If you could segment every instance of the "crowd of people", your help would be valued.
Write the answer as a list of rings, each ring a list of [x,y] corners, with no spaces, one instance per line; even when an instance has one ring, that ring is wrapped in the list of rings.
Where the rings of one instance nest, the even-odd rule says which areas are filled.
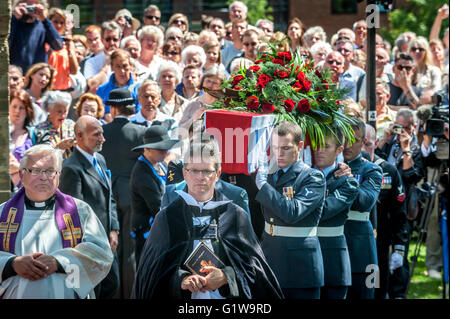
[[[174,13],[163,27],[160,8],[149,4],[140,22],[126,9],[119,10],[112,20],[86,27],[81,34],[74,34],[74,16],[59,8],[49,8],[46,0],[17,0],[11,17],[9,82],[10,168],[12,199],[0,206],[0,298],[149,298],[169,296],[179,298],[208,299],[239,298],[368,299],[405,298],[410,275],[408,255],[411,236],[421,213],[420,189],[425,185],[437,185],[426,240],[426,263],[428,276],[440,279],[443,266],[439,218],[447,205],[442,194],[448,183],[448,27],[440,40],[441,21],[448,18],[448,4],[439,9],[428,39],[410,32],[400,34],[393,45],[376,34],[376,129],[366,122],[366,21],[361,19],[329,36],[321,26],[306,26],[297,16],[288,21],[286,30],[275,30],[273,21],[261,19],[253,26],[247,21],[247,6],[238,0],[229,5],[229,22],[217,17],[203,16],[201,33],[189,31],[190,19],[182,13]],[[293,52],[319,70],[328,68],[337,87],[344,90],[343,112],[355,118],[353,144],[336,128],[325,139],[325,144],[312,152],[312,163],[305,162],[301,156],[305,134],[296,123],[282,122],[273,131],[270,143],[277,165],[270,171],[264,165],[251,175],[222,173],[220,152],[215,138],[204,132],[203,114],[218,98],[210,94],[242,68],[249,68],[271,43],[277,50]],[[202,265],[195,274],[184,262],[202,246],[224,265]],[[435,105],[438,99],[441,111],[428,108],[429,113],[447,115],[438,134],[423,115],[424,106]],[[73,264],[80,269],[79,285],[74,288],[63,282]],[[377,278],[371,285],[367,279],[373,272]]]

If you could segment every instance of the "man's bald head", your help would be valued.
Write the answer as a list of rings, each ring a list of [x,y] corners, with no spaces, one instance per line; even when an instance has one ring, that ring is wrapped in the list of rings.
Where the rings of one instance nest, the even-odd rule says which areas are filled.
[[[105,140],[103,136],[103,131],[101,123],[95,118],[89,115],[85,115],[80,117],[77,121],[75,125],[75,133],[77,141],[77,145],[82,149],[90,154],[101,151],[102,145]]]

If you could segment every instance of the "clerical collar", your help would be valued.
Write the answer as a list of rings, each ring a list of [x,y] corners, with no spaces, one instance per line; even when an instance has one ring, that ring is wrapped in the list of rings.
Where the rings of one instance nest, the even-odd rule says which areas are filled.
[[[176,190],[175,192],[179,194],[183,199],[187,205],[199,207],[201,210],[204,209],[214,209],[217,207],[228,203],[232,201],[229,200],[219,201],[214,201],[214,193],[213,195],[209,201],[205,202],[199,202],[195,200],[193,196],[182,190]]]
[[[46,201],[40,202],[33,201],[30,199],[25,195],[25,198],[24,198],[26,209],[35,210],[45,210],[48,208],[52,207],[55,201],[55,197],[54,195],[52,196],[48,199]]]

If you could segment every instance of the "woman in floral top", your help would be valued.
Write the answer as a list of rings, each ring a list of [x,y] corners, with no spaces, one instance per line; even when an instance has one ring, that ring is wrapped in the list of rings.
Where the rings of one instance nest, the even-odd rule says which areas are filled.
[[[51,91],[46,94],[43,105],[45,110],[48,112],[48,117],[46,121],[37,126],[37,128],[45,129],[49,132],[51,145],[64,151],[63,155],[64,159],[68,158],[71,154],[75,138],[74,127],[76,123],[67,118],[68,113],[71,102],[71,96],[69,93],[57,91]]]

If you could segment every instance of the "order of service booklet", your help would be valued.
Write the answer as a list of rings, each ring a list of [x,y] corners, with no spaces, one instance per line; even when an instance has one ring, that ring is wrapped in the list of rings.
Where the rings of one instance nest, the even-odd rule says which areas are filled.
[[[197,246],[184,263],[187,268],[194,274],[202,276],[206,276],[208,274],[200,272],[200,269],[206,266],[213,266],[220,269],[225,267],[225,265],[213,251],[209,248],[202,242],[197,245]]]

